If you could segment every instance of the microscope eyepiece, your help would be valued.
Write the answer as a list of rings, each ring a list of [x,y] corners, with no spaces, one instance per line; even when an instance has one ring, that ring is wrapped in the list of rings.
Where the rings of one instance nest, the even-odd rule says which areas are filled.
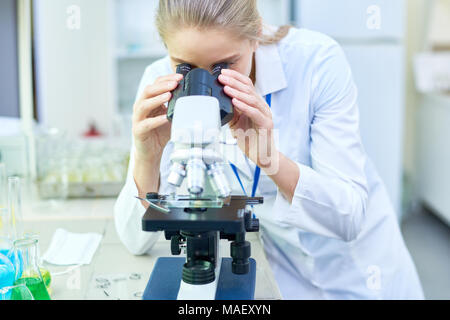
[[[186,63],[184,63],[177,66],[177,68],[176,73],[181,74],[185,77],[189,72],[193,69],[191,65]]]
[[[228,69],[228,64],[226,63],[220,63],[213,66],[212,74],[216,77],[218,77],[221,73],[222,69]]]
[[[177,101],[181,98],[191,96],[207,96],[216,98],[219,103],[221,123],[223,126],[231,121],[234,115],[234,110],[231,98],[225,94],[223,85],[217,80],[223,68],[228,68],[228,63],[220,63],[213,66],[212,74],[207,70],[199,68],[195,68],[188,64],[181,64],[177,66],[177,73],[181,74],[185,77],[180,82],[176,89],[172,93],[172,97],[168,104],[167,118],[172,122],[174,115]]]

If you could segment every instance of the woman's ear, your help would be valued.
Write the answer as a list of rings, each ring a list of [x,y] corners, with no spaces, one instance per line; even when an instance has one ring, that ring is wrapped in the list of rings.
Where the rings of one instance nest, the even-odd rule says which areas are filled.
[[[251,47],[253,52],[257,52],[256,51],[259,47],[260,43],[259,40],[251,40]]]
[[[257,39],[257,41],[255,41],[254,47],[254,51],[256,51],[259,47],[260,43]]]

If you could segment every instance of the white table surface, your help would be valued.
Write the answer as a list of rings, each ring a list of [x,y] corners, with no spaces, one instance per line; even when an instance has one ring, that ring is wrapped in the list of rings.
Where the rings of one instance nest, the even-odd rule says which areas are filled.
[[[166,241],[162,235],[151,251],[149,255],[135,256],[129,253],[119,239],[114,226],[113,211],[115,199],[85,199],[83,200],[70,200],[58,203],[46,202],[36,202],[24,208],[24,228],[26,232],[32,232],[39,235],[40,250],[43,254],[47,248],[56,229],[63,228],[70,232],[83,233],[94,232],[102,234],[103,238],[91,264],[87,266],[83,266],[65,274],[52,277],[51,295],[54,300],[115,299],[139,299],[139,295],[143,292],[154,265],[158,257],[170,256],[170,241]],[[246,239],[252,244],[252,257],[257,261],[257,269],[255,299],[281,299],[281,295],[265,256],[258,234],[249,234]],[[221,252],[224,257],[229,257],[229,241],[221,240]],[[48,269],[53,273],[65,271],[69,267],[62,267],[43,264]],[[102,279],[108,279],[112,285],[106,288],[101,288]],[[130,280],[130,275],[135,273],[140,276],[140,280]]]

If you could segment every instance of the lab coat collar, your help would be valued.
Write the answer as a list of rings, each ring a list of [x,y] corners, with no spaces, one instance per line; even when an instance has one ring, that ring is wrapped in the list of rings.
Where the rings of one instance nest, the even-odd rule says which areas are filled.
[[[287,87],[287,81],[277,44],[270,45],[260,45],[255,53],[256,75],[256,82],[255,86],[258,93],[263,96],[279,91]]]

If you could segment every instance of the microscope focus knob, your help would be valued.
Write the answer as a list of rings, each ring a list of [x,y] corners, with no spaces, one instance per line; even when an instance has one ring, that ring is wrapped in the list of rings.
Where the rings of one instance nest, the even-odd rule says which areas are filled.
[[[259,219],[252,219],[250,223],[250,227],[248,231],[249,232],[258,232],[260,228]]]
[[[259,219],[255,218],[253,218],[253,213],[250,211],[246,211],[244,220],[245,222],[245,228],[247,232],[258,232],[259,230]]]
[[[172,255],[180,255],[181,253],[181,249],[180,245],[181,237],[180,235],[176,235],[171,237],[171,251]]]
[[[232,270],[233,274],[247,274],[250,268],[249,259],[251,255],[251,245],[249,241],[237,242],[236,241],[231,243]]]

